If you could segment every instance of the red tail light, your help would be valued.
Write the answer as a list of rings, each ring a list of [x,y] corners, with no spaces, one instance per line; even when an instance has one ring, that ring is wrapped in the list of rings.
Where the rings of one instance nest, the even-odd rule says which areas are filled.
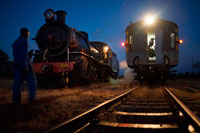
[[[177,41],[181,44],[183,43],[183,40],[181,40]]]
[[[126,46],[125,42],[122,42],[121,44],[124,48]]]

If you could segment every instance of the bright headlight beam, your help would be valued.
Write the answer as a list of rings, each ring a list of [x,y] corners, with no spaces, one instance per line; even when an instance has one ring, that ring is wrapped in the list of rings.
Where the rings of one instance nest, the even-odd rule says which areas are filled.
[[[155,16],[151,15],[149,15],[145,17],[145,23],[148,25],[152,25],[155,21]]]

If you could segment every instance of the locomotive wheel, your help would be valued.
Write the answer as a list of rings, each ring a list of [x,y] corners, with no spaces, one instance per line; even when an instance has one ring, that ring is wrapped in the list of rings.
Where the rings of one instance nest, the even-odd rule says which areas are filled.
[[[105,82],[109,82],[110,78],[111,76],[112,78],[112,72],[111,74],[112,70],[108,67],[106,68],[105,68],[104,81]]]
[[[88,70],[87,75],[88,75],[88,79],[93,82],[97,82],[98,81],[98,77],[99,77],[97,72],[97,68],[95,64],[93,62],[89,62],[88,66]]]

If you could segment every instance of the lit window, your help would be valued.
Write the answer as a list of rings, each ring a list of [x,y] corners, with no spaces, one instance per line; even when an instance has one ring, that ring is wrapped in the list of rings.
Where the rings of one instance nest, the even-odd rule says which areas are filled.
[[[174,48],[175,46],[175,33],[171,33],[170,35],[171,39],[171,48]]]
[[[129,39],[129,44],[132,44],[133,42],[133,38],[130,34]]]

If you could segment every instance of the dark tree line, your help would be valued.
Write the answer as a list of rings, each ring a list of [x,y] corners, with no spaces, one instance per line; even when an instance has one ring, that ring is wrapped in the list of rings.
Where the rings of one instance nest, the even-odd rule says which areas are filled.
[[[0,50],[0,77],[10,78],[13,77],[13,62],[11,61],[9,61],[9,57],[7,53],[6,53],[2,50]]]
[[[199,61],[194,64],[193,65],[194,68],[198,71],[200,71],[200,61]]]
[[[189,72],[181,73],[174,75],[178,78],[186,79],[190,78],[192,79],[193,78],[200,78],[200,61],[195,62],[192,66],[193,70],[193,72]]]

